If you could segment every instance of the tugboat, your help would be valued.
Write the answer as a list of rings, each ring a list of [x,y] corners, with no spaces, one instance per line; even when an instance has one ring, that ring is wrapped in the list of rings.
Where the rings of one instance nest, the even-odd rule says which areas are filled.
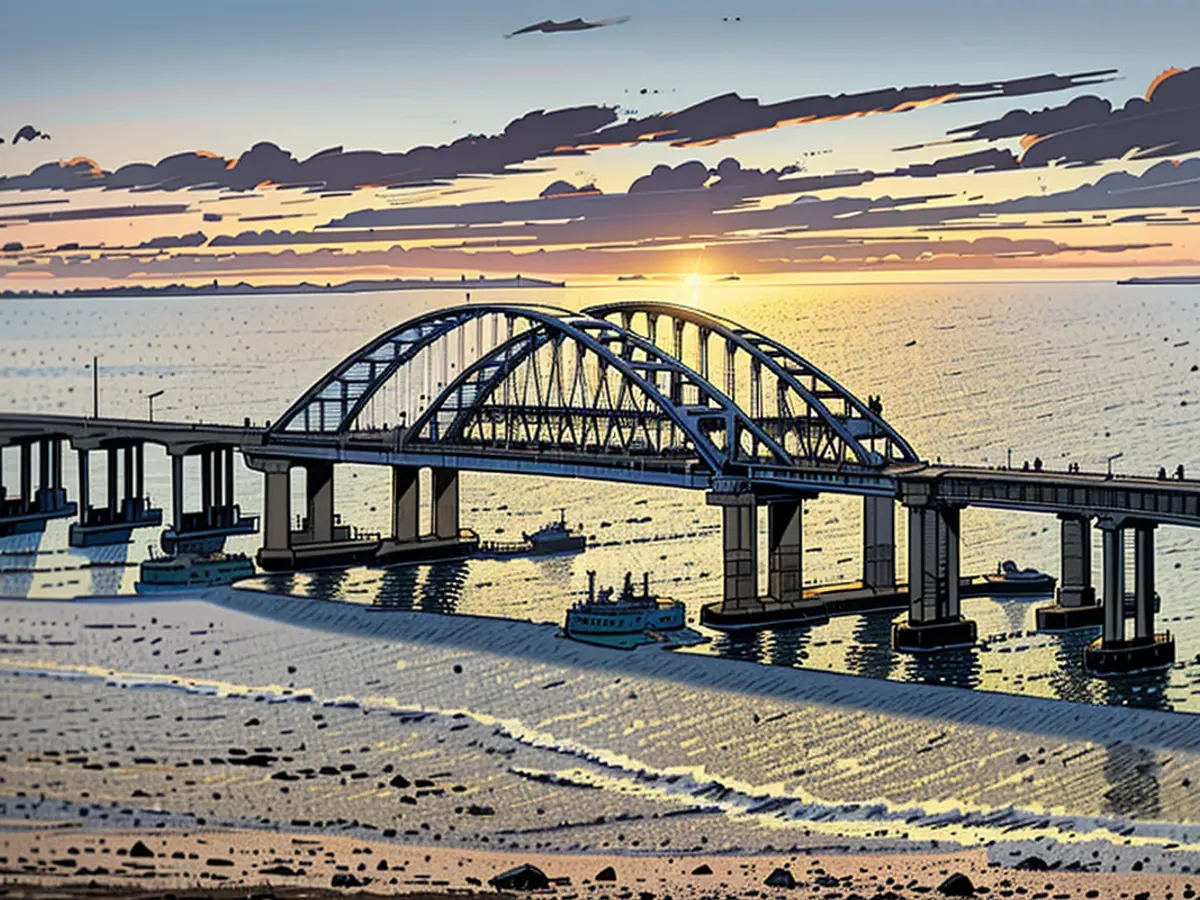
[[[522,542],[481,542],[479,555],[486,557],[502,557],[524,555],[539,555],[581,552],[586,548],[586,536],[572,531],[566,523],[565,508],[559,508],[560,519],[547,524],[532,533],[522,533]]]
[[[584,642],[625,649],[663,639],[662,633],[683,630],[685,625],[685,608],[682,602],[660,597],[649,592],[649,573],[643,573],[642,594],[635,596],[631,573],[626,572],[622,593],[613,600],[613,588],[609,587],[596,591],[594,571],[588,571],[588,592],[586,601],[577,602],[567,612],[564,631],[566,637]]]
[[[999,564],[995,573],[984,574],[982,580],[966,579],[960,584],[960,596],[1017,596],[1028,595],[1045,596],[1053,594],[1057,580],[1052,576],[1032,568],[1019,569],[1014,561],[1006,560]]]
[[[154,556],[152,551],[151,559],[141,562],[138,582],[134,583],[136,592],[141,595],[190,590],[231,584],[237,580],[255,575],[255,568],[250,559],[244,554],[213,553],[209,554],[181,554],[174,556]]]

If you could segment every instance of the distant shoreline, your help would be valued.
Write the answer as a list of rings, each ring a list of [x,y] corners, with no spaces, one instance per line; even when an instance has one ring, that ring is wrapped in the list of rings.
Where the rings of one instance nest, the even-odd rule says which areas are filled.
[[[1175,275],[1173,276],[1136,277],[1117,281],[1117,285],[1195,285],[1200,284],[1200,275]]]
[[[13,299],[48,299],[68,297],[99,296],[135,297],[152,296],[204,296],[352,293],[391,290],[473,290],[513,288],[563,288],[566,283],[517,275],[511,278],[443,279],[414,279],[358,280],[341,283],[320,285],[309,282],[279,285],[252,285],[246,282],[221,284],[217,281],[200,285],[173,284],[158,286],[130,285],[91,289],[3,291],[0,298]]]

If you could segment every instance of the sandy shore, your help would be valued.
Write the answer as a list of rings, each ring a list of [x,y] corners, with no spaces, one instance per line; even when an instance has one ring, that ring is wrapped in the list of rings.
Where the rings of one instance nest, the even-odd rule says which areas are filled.
[[[1191,898],[1200,876],[1139,873],[1112,874],[1034,870],[990,864],[984,850],[939,854],[837,854],[815,851],[805,854],[635,856],[480,852],[274,832],[189,830],[185,831],[82,833],[62,828],[5,833],[0,840],[0,870],[6,896],[110,896],[193,891],[205,896],[235,888],[310,896],[364,891],[379,895],[489,893],[488,880],[519,865],[533,864],[551,881],[547,890],[561,897],[696,897],[801,896],[872,900],[891,900],[933,893],[955,872],[967,876],[978,894],[1027,897],[1031,900],[1109,897]],[[796,881],[793,889],[768,887],[763,882],[777,868],[787,869]],[[601,876],[611,866],[612,878]]]

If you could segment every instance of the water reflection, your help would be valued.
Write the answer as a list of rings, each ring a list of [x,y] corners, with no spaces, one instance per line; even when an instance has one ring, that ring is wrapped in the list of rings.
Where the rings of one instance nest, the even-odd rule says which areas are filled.
[[[1097,690],[1100,686],[1099,680],[1088,674],[1083,666],[1084,648],[1098,635],[1098,629],[1089,628],[1075,630],[1049,636],[1053,642],[1055,666],[1048,681],[1057,699],[1094,704],[1097,700]]]
[[[468,565],[465,561],[459,560],[432,565],[425,569],[425,578],[420,595],[418,609],[427,612],[451,614],[457,610],[469,569]]]
[[[907,656],[904,668],[906,680],[932,684],[971,688],[977,687],[980,682],[981,667],[977,647],[969,647],[943,650],[935,653],[923,653]]]
[[[724,633],[711,643],[711,652],[715,655],[752,662],[797,668],[802,668],[809,655],[807,648],[812,640],[812,625],[800,625],[776,630],[768,629],[757,631],[739,631]]]
[[[1104,679],[1103,702],[1113,706],[1129,706],[1155,710],[1171,710],[1171,704],[1165,693],[1169,677],[1167,670],[1136,675]]]
[[[855,627],[853,634],[853,643],[847,651],[846,664],[851,673],[871,678],[886,679],[891,675],[896,662],[896,656],[890,647],[892,625],[896,618],[893,612],[884,612],[861,615]]]
[[[1155,753],[1147,749],[1119,742],[1107,746],[1103,771],[1110,788],[1103,793],[1104,809],[1108,812],[1122,817],[1152,819],[1157,818],[1160,811],[1159,782],[1158,776],[1160,767]]]

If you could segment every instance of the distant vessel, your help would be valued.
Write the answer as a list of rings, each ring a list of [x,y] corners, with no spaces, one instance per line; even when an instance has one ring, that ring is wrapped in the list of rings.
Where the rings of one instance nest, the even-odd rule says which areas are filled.
[[[638,281],[645,280],[646,276],[642,274],[635,274],[631,275],[621,275],[617,276],[617,281]]]
[[[612,587],[595,590],[595,571],[588,571],[588,600],[575,603],[567,612],[564,630],[566,636],[576,640],[625,649],[658,640],[663,632],[679,631],[685,627],[685,608],[682,602],[650,594],[648,573],[644,573],[641,595],[635,595],[631,573],[626,572],[622,593],[614,600]]]
[[[210,554],[187,554],[154,557],[141,563],[138,582],[134,585],[138,594],[151,594],[186,590],[232,584],[236,580],[255,575],[254,565],[245,554],[214,553]]]
[[[960,586],[960,596],[988,596],[1049,595],[1053,594],[1057,580],[1052,576],[1032,568],[1019,569],[1013,560],[1007,560],[997,565],[997,572],[986,574],[980,579],[967,579]]]
[[[717,280],[726,282],[737,281],[741,281],[740,276],[735,273],[733,273]]]
[[[586,536],[572,531],[566,523],[566,508],[559,508],[560,519],[547,524],[532,533],[522,533],[522,542],[481,542],[479,555],[487,557],[498,557],[522,555],[538,555],[581,552],[586,548]]]

